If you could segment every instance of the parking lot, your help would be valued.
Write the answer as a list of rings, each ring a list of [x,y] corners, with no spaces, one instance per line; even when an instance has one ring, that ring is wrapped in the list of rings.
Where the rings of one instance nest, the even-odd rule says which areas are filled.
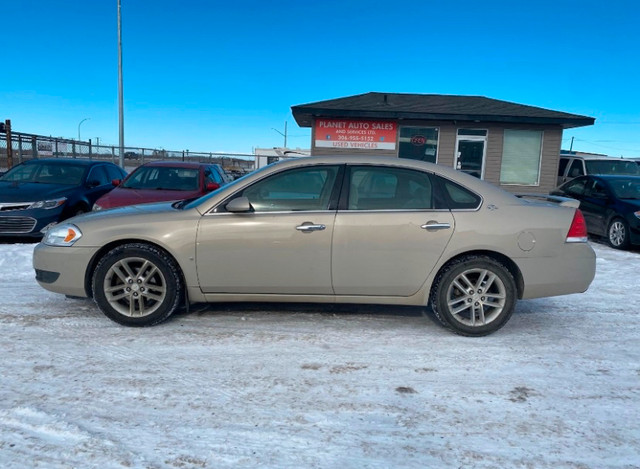
[[[91,301],[70,299],[45,291],[36,284],[31,266],[32,244],[0,244],[0,352],[3,356],[0,395],[0,466],[17,467],[30,460],[33,467],[167,468],[274,467],[362,467],[640,468],[640,330],[639,251],[622,252],[594,242],[598,258],[596,278],[586,294],[519,302],[513,318],[502,330],[488,337],[472,339],[454,335],[440,327],[425,309],[363,306],[225,305],[203,307],[151,329],[124,328],[105,318]]]

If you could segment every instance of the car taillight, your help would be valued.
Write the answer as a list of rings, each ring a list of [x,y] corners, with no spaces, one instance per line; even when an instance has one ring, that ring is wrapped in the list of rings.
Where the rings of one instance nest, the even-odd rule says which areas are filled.
[[[582,213],[579,209],[576,209],[571,225],[567,234],[566,241],[567,243],[578,242],[587,242],[588,238],[586,222],[584,217]]]

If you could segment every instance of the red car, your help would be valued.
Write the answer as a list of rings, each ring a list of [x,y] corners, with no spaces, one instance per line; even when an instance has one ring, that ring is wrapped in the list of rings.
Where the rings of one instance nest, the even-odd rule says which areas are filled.
[[[144,164],[136,169],[110,192],[97,200],[93,207],[94,210],[99,210],[129,205],[145,203],[188,199],[201,196],[219,188],[232,180],[218,164],[160,161]],[[115,185],[120,181],[114,181]]]

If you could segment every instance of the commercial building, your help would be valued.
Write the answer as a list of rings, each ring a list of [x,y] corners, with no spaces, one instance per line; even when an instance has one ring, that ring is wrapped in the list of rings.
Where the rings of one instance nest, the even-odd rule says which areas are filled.
[[[312,128],[311,155],[367,154],[382,155],[422,160],[450,166],[501,186],[512,192],[547,193],[555,187],[562,139],[564,129],[590,125],[596,122],[594,118],[477,96],[470,96],[380,93],[370,93],[294,106],[292,112],[299,126]]]

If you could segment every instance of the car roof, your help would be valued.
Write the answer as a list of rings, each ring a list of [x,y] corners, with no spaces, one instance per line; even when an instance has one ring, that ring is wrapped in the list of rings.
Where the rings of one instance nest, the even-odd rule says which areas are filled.
[[[152,161],[145,164],[141,166],[150,167],[167,167],[182,168],[195,169],[208,166],[210,165],[207,163],[192,162],[174,161]]]
[[[66,165],[70,164],[84,166],[89,166],[97,164],[114,164],[106,161],[96,160],[92,160],[81,158],[41,158],[39,159],[31,159],[24,162],[23,164],[55,163]]]
[[[629,161],[629,158],[615,157],[604,156],[588,155],[572,155],[562,154],[560,158],[569,158],[589,160],[593,160],[614,161]]]
[[[596,178],[607,180],[614,180],[623,179],[627,180],[630,179],[639,180],[640,182],[640,176],[636,175],[628,174],[630,175],[618,174],[613,175],[609,174],[593,174],[595,175],[590,175],[591,177]]]

